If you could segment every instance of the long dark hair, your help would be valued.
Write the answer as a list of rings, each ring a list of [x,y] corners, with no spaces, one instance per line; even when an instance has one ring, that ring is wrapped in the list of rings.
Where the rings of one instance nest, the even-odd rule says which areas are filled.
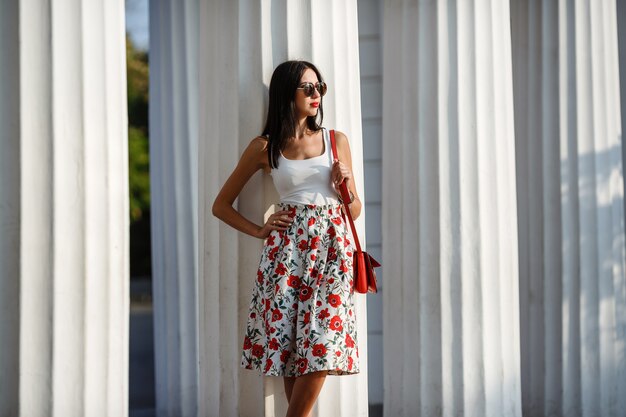
[[[287,61],[277,66],[272,75],[269,88],[269,107],[265,126],[262,135],[268,137],[268,155],[270,167],[277,168],[279,152],[283,150],[288,139],[296,135],[297,119],[295,100],[295,95],[302,76],[306,69],[311,69],[316,73],[319,82],[323,81],[321,74],[317,68],[310,62],[298,60],[299,61]],[[323,118],[323,104],[321,97],[317,116],[308,116],[306,122],[307,128],[316,132],[320,130]]]

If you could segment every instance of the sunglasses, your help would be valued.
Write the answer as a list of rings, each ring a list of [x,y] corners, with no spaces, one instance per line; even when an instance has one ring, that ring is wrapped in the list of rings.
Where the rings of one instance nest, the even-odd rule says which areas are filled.
[[[298,89],[302,89],[306,97],[310,97],[313,96],[315,90],[318,89],[317,90],[321,96],[324,96],[327,91],[327,86],[325,82],[318,82],[314,84],[310,82],[305,82],[299,87],[296,88]]]

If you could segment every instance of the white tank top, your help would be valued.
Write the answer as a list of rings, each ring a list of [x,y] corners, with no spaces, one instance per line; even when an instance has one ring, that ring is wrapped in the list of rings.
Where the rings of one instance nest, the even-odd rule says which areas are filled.
[[[278,159],[278,167],[271,170],[270,175],[272,176],[275,187],[279,194],[281,203],[325,205],[338,203],[337,193],[334,191],[331,180],[331,172],[333,159],[329,134],[327,128],[322,128],[322,135],[324,143],[324,154],[302,160],[293,160],[285,158],[280,151]]]

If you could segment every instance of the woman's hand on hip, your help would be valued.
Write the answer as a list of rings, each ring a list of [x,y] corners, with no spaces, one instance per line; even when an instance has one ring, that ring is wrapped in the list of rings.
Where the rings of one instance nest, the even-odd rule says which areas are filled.
[[[287,229],[293,222],[293,212],[289,210],[282,210],[276,212],[269,216],[268,220],[266,222],[259,230],[257,234],[257,238],[263,239],[267,238],[273,230],[283,231]]]

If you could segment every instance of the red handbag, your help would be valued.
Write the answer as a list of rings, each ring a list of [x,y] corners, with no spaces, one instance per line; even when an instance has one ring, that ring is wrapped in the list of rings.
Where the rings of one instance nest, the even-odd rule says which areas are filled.
[[[376,273],[373,269],[382,265],[366,252],[362,251],[352,216],[347,202],[351,201],[345,179],[340,185],[340,191],[344,207],[344,211],[347,215],[350,225],[352,231],[352,235],[356,246],[356,250],[353,255],[353,271],[354,291],[361,293],[377,293],[377,286]],[[330,130],[331,145],[334,159],[338,159],[334,130]]]

